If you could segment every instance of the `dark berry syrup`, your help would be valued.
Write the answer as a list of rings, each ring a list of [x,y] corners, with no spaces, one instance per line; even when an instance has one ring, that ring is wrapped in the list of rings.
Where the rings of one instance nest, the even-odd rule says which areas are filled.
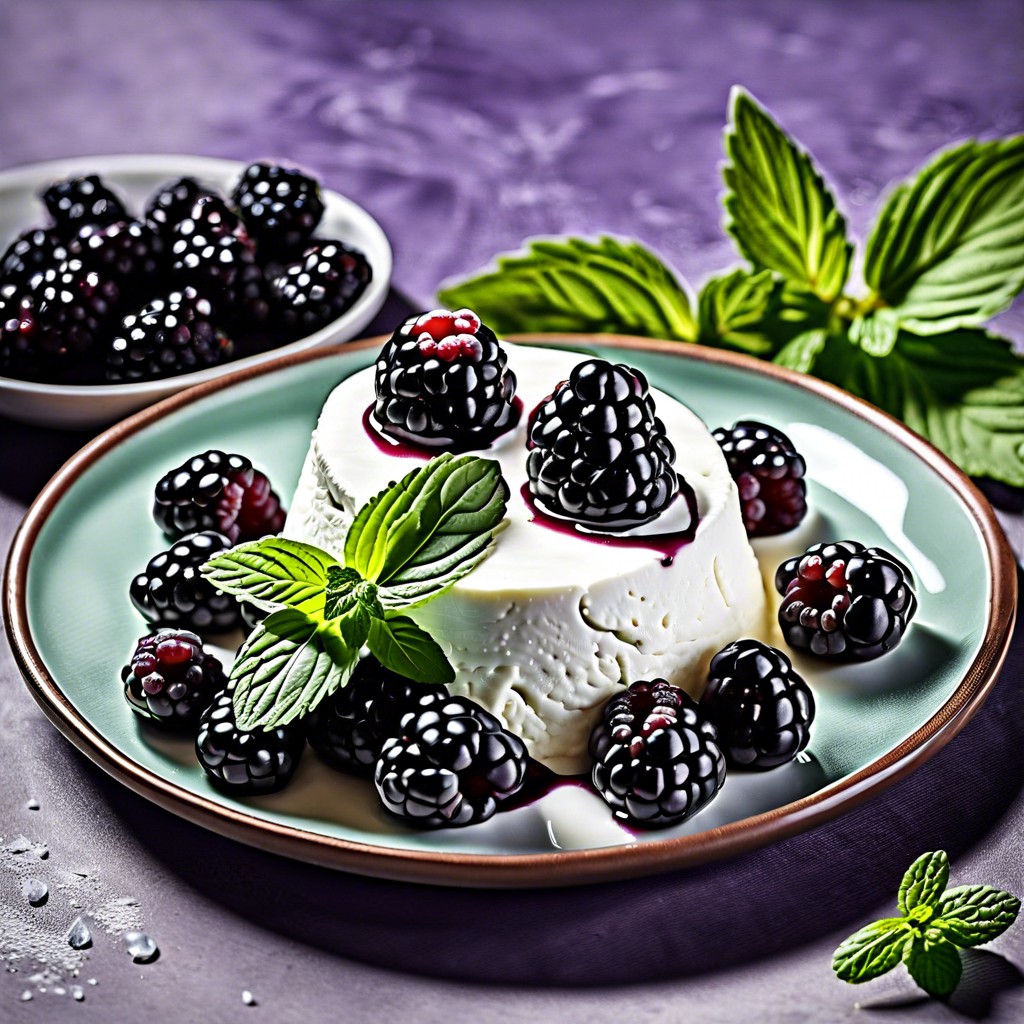
[[[497,809],[502,812],[517,809],[536,802],[556,789],[566,785],[574,785],[596,793],[585,774],[575,775],[560,775],[531,757],[528,761],[523,786],[511,796],[500,803]]]

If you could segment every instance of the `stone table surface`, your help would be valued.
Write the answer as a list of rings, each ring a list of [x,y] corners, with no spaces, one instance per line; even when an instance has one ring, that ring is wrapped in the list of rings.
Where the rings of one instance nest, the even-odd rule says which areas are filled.
[[[61,156],[129,152],[198,153],[244,159],[279,157],[306,165],[378,216],[396,248],[394,287],[416,307],[426,307],[442,278],[474,269],[533,234],[614,232],[641,238],[695,283],[736,259],[719,226],[720,139],[729,87],[739,81],[771,107],[828,171],[855,233],[862,236],[884,188],[956,138],[1024,131],[1024,6],[1019,1],[869,0],[839,4],[753,0],[612,3],[602,0],[397,2],[157,2],[153,0],[0,0],[0,168]],[[1024,926],[965,959],[966,980],[947,1005],[922,998],[901,970],[858,990],[834,980],[829,956],[840,939],[868,920],[890,913],[901,871],[924,849],[949,850],[956,881],[986,881],[1024,894],[1021,682],[1024,642],[1018,641],[989,701],[959,737],[912,776],[832,823],[743,857],[658,878],[579,889],[513,893],[417,887],[328,872],[242,847],[166,814],[112,781],[60,737],[33,704],[5,647],[0,654],[0,917],[0,1021],[589,1021],[829,1022],[863,1019],[932,1021],[1024,1019]],[[44,481],[88,436],[31,429],[0,419],[0,554]],[[30,979],[37,968],[14,952],[34,948],[55,957],[52,932],[75,914],[74,902],[114,926],[142,925],[159,940],[161,957],[136,967],[101,928],[77,978]],[[51,898],[34,921],[25,914],[17,859],[34,856],[48,848],[35,873],[51,881]],[[1000,319],[1004,332],[1024,342],[1024,319],[1018,309]],[[1024,548],[1019,518],[1005,516],[1019,555]],[[21,835],[38,845],[15,854]]]

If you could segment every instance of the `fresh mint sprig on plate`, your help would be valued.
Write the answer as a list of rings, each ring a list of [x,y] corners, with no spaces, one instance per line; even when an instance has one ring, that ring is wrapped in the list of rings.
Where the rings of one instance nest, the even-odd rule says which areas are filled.
[[[496,461],[444,453],[382,491],[358,510],[344,540],[344,563],[314,545],[275,537],[240,545],[209,560],[201,570],[214,586],[270,613],[242,645],[230,674],[236,718],[241,729],[270,728],[301,718],[348,681],[364,644],[385,667],[416,681],[448,683],[455,674],[439,644],[405,612],[438,597],[488,557],[504,517],[509,491]]]
[[[839,979],[856,985],[879,977],[903,961],[915,982],[931,996],[943,998],[952,993],[960,979],[962,967],[958,949],[982,945],[996,938],[1014,923],[1020,908],[1020,900],[1008,892],[984,885],[968,885],[947,889],[949,874],[948,858],[943,850],[920,856],[906,872],[899,888],[898,908],[902,916],[882,919],[871,923],[846,939],[834,953],[832,967]]]
[[[442,287],[439,300],[448,307],[471,306],[498,332],[610,332],[662,337],[738,351],[821,377],[883,408],[936,445],[968,473],[1024,487],[1024,364],[1006,340],[986,331],[985,324],[1024,290],[1024,136],[992,141],[968,141],[942,152],[887,197],[863,248],[864,294],[850,293],[854,249],[836,199],[813,160],[746,91],[733,90],[725,139],[725,225],[747,265],[712,276],[696,295],[667,265],[638,242],[603,237],[593,241],[573,237],[533,241],[523,253],[499,255],[496,268]]]

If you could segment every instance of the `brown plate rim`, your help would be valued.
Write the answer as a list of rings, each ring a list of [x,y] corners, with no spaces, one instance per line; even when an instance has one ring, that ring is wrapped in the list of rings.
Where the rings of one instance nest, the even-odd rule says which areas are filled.
[[[501,855],[401,849],[346,840],[264,820],[183,789],[125,756],[76,711],[45,667],[28,625],[26,580],[37,535],[64,494],[86,469],[122,442],[180,408],[242,382],[303,363],[382,345],[381,337],[289,355],[190,388],[141,411],[102,432],[62,466],[33,501],[15,535],[4,572],[4,621],[12,652],[33,697],[53,724],[80,750],[121,783],[160,806],[212,831],[275,853],[324,866],[399,881],[475,887],[550,887],[604,882],[683,868],[747,852],[813,827],[853,807],[909,773],[949,742],[978,710],[996,680],[1012,639],[1017,597],[1016,562],[992,508],[979,490],[946,456],[888,414],[823,381],[743,355],[660,340],[612,334],[513,334],[511,341],[578,347],[607,345],[717,363],[771,377],[824,398],[877,427],[915,454],[952,489],[977,524],[990,563],[991,589],[985,632],[979,651],[954,693],[928,721],[893,749],[856,772],[808,796],[766,812],[699,833],[623,846],[534,854]]]

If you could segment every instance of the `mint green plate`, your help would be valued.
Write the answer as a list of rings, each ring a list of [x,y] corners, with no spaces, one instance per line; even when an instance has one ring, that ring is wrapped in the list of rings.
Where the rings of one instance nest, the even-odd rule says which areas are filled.
[[[152,489],[159,476],[189,456],[210,447],[247,454],[268,473],[283,497],[292,494],[319,409],[336,382],[372,362],[379,341],[288,358],[187,391],[112,428],[84,449],[55,476],[31,508],[14,542],[5,578],[5,616],[13,649],[34,696],[57,727],[77,746],[125,784],[175,813],[248,843],[314,862],[386,877],[461,885],[561,885],[637,875],[696,863],[763,845],[838,814],[920,764],[963,726],[992,686],[1010,640],[1016,597],[1015,564],[994,516],[979,492],[945,458],[893,420],[828,385],[738,356],[637,339],[562,337],[557,343],[639,366],[655,385],[687,403],[713,427],[745,418],[765,419],[787,432],[807,459],[811,517],[794,535],[759,543],[759,557],[769,566],[816,541],[849,538],[889,548],[913,567],[921,606],[905,641],[895,652],[868,664],[832,667],[808,658],[793,659],[815,692],[818,712],[809,749],[798,761],[766,774],[731,773],[717,800],[679,828],[636,836],[619,829],[600,799],[579,785],[563,785],[539,800],[469,829],[419,833],[394,823],[380,812],[370,784],[329,771],[308,751],[291,785],[279,795],[233,799],[211,788],[186,741],[169,739],[137,720],[122,698],[119,672],[145,628],[127,598],[128,582],[166,542],[149,516]]]

